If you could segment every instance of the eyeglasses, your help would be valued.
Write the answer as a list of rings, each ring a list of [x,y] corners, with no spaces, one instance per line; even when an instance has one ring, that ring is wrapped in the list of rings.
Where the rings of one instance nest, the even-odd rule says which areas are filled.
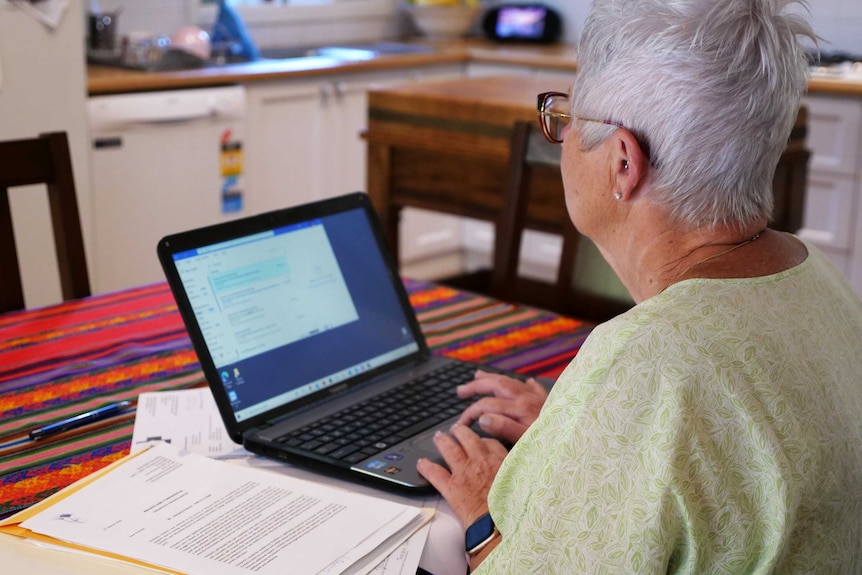
[[[539,120],[543,133],[547,140],[553,143],[562,143],[565,130],[573,120],[598,123],[624,128],[622,124],[606,120],[600,120],[577,116],[568,113],[569,107],[568,94],[560,92],[545,92],[537,95],[537,107]]]
[[[537,95],[537,102],[538,118],[545,138],[552,143],[561,144],[564,138],[566,129],[573,120],[597,123],[614,126],[628,130],[635,138],[642,151],[649,159],[654,168],[657,164],[651,153],[651,148],[647,139],[620,123],[609,120],[600,120],[569,114],[570,107],[568,94],[560,92],[545,92]]]

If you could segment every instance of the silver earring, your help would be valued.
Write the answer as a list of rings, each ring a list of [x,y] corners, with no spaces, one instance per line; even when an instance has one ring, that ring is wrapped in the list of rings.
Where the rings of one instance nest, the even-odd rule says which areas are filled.
[[[617,199],[617,201],[621,200],[623,196],[622,195],[620,192],[616,192],[613,196],[616,201]]]
[[[623,163],[623,168],[624,170],[628,170],[629,168],[629,162],[628,160],[624,160]]]

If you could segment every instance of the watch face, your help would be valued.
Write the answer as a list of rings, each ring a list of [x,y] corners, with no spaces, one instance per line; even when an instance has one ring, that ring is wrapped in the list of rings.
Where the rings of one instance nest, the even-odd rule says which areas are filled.
[[[494,534],[495,526],[490,514],[488,513],[478,519],[466,529],[465,540],[465,546],[468,553],[488,540]]]

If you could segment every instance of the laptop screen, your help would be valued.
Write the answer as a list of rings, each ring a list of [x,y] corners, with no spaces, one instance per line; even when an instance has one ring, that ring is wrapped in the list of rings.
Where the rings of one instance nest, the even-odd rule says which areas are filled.
[[[364,209],[355,208],[172,254],[175,266],[211,358],[217,370],[236,420],[241,422],[293,402],[297,402],[321,390],[414,353],[420,348],[405,314]]]

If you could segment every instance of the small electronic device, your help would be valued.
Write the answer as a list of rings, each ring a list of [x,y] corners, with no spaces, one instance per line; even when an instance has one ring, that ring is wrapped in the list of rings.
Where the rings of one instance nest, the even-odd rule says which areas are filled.
[[[551,8],[540,3],[507,3],[495,6],[486,12],[482,25],[484,33],[492,40],[503,42],[553,43],[557,41],[562,33],[562,22],[559,14]]]

